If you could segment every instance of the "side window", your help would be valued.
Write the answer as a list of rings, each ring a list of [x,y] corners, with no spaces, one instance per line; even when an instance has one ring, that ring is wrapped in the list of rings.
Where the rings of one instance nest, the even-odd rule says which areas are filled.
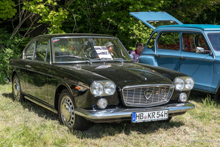
[[[50,60],[50,48],[49,39],[45,39],[41,40],[38,40],[36,43],[35,56],[34,60],[41,61],[49,62]]]
[[[154,33],[150,39],[147,45],[147,48],[154,48],[154,43],[157,36],[157,33]]]
[[[35,44],[35,42],[32,42],[29,46],[25,51],[24,59],[27,59],[32,60],[33,59],[33,55]]]
[[[179,33],[173,32],[164,32],[163,34],[162,32],[158,39],[158,49],[162,49],[175,50],[179,50],[180,47],[179,42]]]
[[[196,33],[183,33],[182,36],[182,50],[186,52],[204,53],[209,53],[210,51],[206,42],[202,34]]]

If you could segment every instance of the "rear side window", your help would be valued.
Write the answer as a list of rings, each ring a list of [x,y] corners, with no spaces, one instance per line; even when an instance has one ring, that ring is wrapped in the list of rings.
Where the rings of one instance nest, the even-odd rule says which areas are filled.
[[[150,39],[147,45],[147,48],[154,48],[154,43],[157,36],[157,33],[154,33]]]
[[[175,50],[179,50],[180,46],[179,41],[179,33],[173,32],[163,32],[165,33],[161,33],[158,39],[158,49],[162,49]]]
[[[38,40],[36,43],[35,56],[34,60],[48,62],[50,61],[50,48],[49,39],[41,39],[43,40]]]
[[[25,51],[24,59],[32,60],[33,58],[33,54],[35,46],[35,42],[32,42],[29,46]]]
[[[183,41],[182,46],[183,44],[182,49],[183,51],[187,52],[202,53],[198,50],[199,48],[205,50],[201,52],[204,54],[204,53],[208,54],[210,51],[208,46],[205,40],[205,39],[202,34],[196,33],[183,33],[182,36],[182,43]]]

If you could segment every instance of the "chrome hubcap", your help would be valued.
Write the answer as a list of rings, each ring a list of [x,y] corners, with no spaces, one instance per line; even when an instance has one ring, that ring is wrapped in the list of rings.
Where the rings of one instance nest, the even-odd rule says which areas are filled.
[[[61,117],[64,123],[65,124],[69,127],[70,127],[71,129],[74,124],[74,106],[72,101],[70,97],[68,96],[64,96],[62,99],[60,107],[61,115]]]
[[[17,77],[15,77],[13,83],[13,87],[14,97],[18,102],[20,99],[20,86],[19,81]]]

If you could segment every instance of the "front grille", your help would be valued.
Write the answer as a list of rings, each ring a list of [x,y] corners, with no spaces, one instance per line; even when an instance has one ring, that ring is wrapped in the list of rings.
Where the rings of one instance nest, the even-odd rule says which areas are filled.
[[[139,107],[154,106],[159,105],[167,103],[170,99],[172,95],[174,88],[175,87],[171,84],[148,84],[150,85],[146,85],[128,86],[124,87],[122,90],[124,104],[127,106],[132,106],[136,107],[141,106]]]

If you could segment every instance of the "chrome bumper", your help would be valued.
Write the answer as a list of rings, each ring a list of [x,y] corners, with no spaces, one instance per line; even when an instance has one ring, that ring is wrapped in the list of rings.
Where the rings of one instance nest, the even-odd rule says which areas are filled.
[[[96,122],[116,122],[126,120],[131,120],[132,114],[134,112],[144,112],[153,111],[166,110],[164,109],[169,110],[169,117],[173,116],[174,115],[179,115],[183,114],[187,111],[192,109],[195,107],[192,103],[188,103],[179,103],[169,104],[161,106],[146,108],[120,108],[122,107],[115,109],[95,110],[88,110],[80,108],[75,109],[75,114],[76,114],[85,118],[91,121]]]

